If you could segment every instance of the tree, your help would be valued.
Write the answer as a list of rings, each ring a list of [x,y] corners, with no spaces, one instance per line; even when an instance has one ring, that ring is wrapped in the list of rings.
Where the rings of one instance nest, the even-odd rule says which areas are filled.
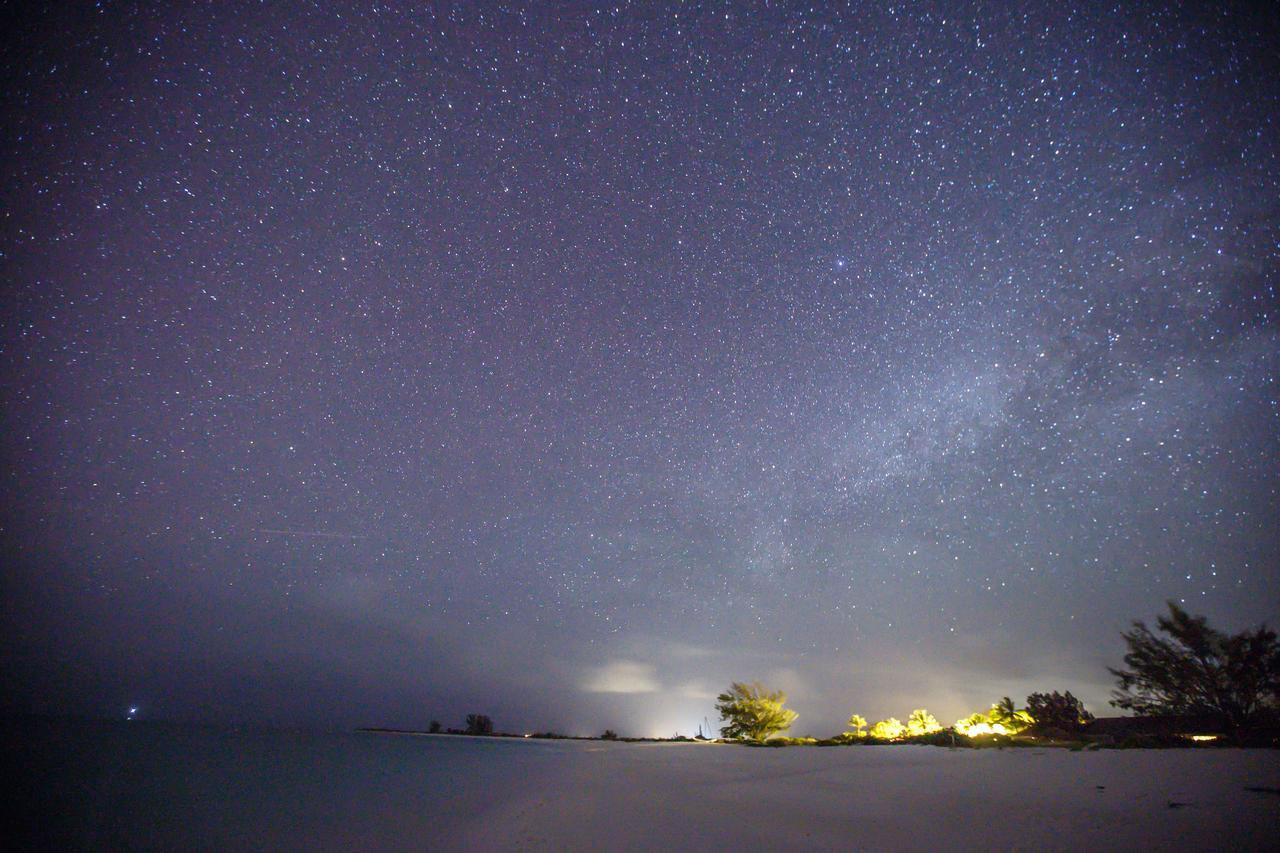
[[[1014,734],[1027,728],[1034,722],[1028,711],[1017,709],[1015,703],[1010,697],[1006,696],[993,706],[987,714],[989,721],[994,725],[1001,725],[1009,734]]]
[[[466,733],[475,736],[480,736],[491,735],[493,732],[493,724],[491,719],[487,715],[477,714],[468,714],[466,718]]]
[[[606,729],[601,736],[601,739],[606,740],[617,740],[618,736],[616,732],[611,729]]]
[[[867,720],[863,717],[855,713],[848,719],[848,726],[854,729],[855,732],[859,737],[863,735],[863,730],[868,724]]]
[[[436,720],[432,720],[429,725],[428,732],[433,734],[441,732],[442,726],[440,722]]]
[[[885,720],[879,721],[872,726],[869,732],[869,736],[877,739],[886,740],[895,740],[903,737],[906,733],[906,727],[898,720],[892,717]]]
[[[722,737],[732,739],[764,740],[774,734],[787,730],[798,717],[797,713],[785,708],[786,695],[783,691],[769,692],[759,683],[746,684],[734,682],[728,690],[717,697],[716,709],[728,724],[720,729]]]
[[[906,735],[911,736],[918,736],[940,731],[942,727],[933,715],[924,709],[917,709],[912,711],[906,724]]]
[[[1062,694],[1055,691],[1051,693],[1034,693],[1027,697],[1027,711],[1036,726],[1042,729],[1059,729],[1069,732],[1074,732],[1093,720],[1093,715],[1085,709],[1083,703],[1069,692]]]
[[[1142,716],[1209,714],[1237,733],[1255,723],[1260,715],[1280,703],[1280,650],[1276,633],[1264,625],[1229,636],[1209,626],[1205,617],[1190,615],[1172,602],[1168,603],[1169,615],[1157,617],[1157,629],[1168,637],[1155,636],[1142,621],[1134,621],[1132,631],[1121,633],[1129,651],[1124,657],[1125,669],[1108,669],[1119,681],[1110,704]]]

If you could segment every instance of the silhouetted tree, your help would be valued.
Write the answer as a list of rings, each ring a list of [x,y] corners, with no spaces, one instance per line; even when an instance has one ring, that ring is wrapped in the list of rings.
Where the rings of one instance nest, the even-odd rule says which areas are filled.
[[[783,691],[769,692],[759,683],[746,684],[734,682],[727,691],[719,695],[716,709],[728,724],[720,729],[723,738],[762,740],[789,728],[798,717],[797,713],[785,708],[786,695]]]
[[[432,720],[429,725],[428,729],[429,733],[440,733],[442,729],[442,724],[436,720]]]
[[[491,735],[493,732],[493,724],[491,719],[487,715],[477,714],[468,714],[466,718],[466,733],[470,735]]]
[[[1209,626],[1205,617],[1191,615],[1169,601],[1169,615],[1157,617],[1157,629],[1168,638],[1156,636],[1140,621],[1135,622],[1131,631],[1121,633],[1129,650],[1123,659],[1128,669],[1109,669],[1119,682],[1110,704],[1143,715],[1212,714],[1236,732],[1253,724],[1261,713],[1280,702],[1280,650],[1276,633],[1264,625],[1229,636]]]
[[[1055,691],[1051,693],[1034,693],[1027,697],[1027,711],[1037,727],[1059,729],[1069,732],[1074,732],[1093,720],[1093,715],[1085,709],[1083,703],[1069,692],[1062,694]]]
[[[618,737],[617,733],[611,729],[606,729],[602,735],[601,734],[601,739],[606,740],[616,740]]]

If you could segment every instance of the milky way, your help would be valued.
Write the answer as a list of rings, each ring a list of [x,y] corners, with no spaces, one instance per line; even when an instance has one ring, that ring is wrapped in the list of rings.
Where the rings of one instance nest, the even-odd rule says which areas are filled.
[[[1070,689],[1102,714],[1124,627],[1175,600],[1229,628],[1278,619],[1280,136],[1278,15],[1042,3],[1019,9],[873,3],[840,10],[773,4],[568,6],[456,4],[435,9],[323,5],[56,6],[11,26],[4,52],[3,258],[4,658],[8,709],[279,722],[418,725],[486,710],[500,727],[691,734],[728,680],[757,678],[790,691],[800,733],[831,734],[853,710],[874,718],[925,706],[947,719],[1035,689]]]

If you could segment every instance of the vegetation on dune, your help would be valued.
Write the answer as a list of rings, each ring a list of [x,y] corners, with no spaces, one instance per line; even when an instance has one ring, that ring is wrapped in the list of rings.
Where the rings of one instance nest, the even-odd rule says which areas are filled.
[[[1077,733],[1095,717],[1085,709],[1083,703],[1068,691],[1064,695],[1055,691],[1051,693],[1034,693],[1027,697],[1027,712],[1033,720],[1034,728],[1039,731],[1059,731],[1069,733]]]
[[[1181,746],[1217,740],[1217,732],[1230,732],[1238,743],[1280,744],[1280,648],[1276,633],[1265,625],[1230,636],[1209,626],[1205,617],[1191,615],[1170,601],[1168,615],[1157,618],[1155,633],[1140,621],[1121,635],[1128,648],[1122,669],[1109,669],[1119,682],[1110,704],[1138,715],[1097,720],[1070,691],[1030,693],[1022,709],[1008,696],[946,728],[924,708],[913,709],[904,723],[893,716],[871,724],[858,713],[849,715],[846,732],[824,739],[782,736],[799,716],[785,706],[787,695],[755,683],[735,682],[716,698],[723,739],[767,746],[909,743],[957,747],[997,747],[1054,744],[1079,749],[1104,745],[1124,747]],[[449,729],[449,734],[494,735],[493,722],[484,714],[468,714],[465,730]],[[671,738],[622,738],[610,728],[598,737],[605,740],[670,740],[691,742],[695,739],[676,734]],[[553,732],[522,737],[566,738]],[[440,723],[432,720],[429,732],[440,732]],[[698,741],[708,740],[699,725]]]
[[[909,716],[906,725],[906,736],[911,737],[916,737],[941,731],[943,727],[938,722],[934,716],[924,709],[914,709]]]
[[[977,712],[959,720],[953,726],[954,730],[969,737],[988,735],[1009,735],[1016,734],[1030,727],[1034,721],[1027,709],[1017,709],[1013,700],[1007,696],[991,706],[986,712]]]
[[[897,740],[906,735],[906,727],[896,718],[891,717],[884,720],[879,721],[872,725],[868,733],[868,737],[878,740]]]
[[[770,692],[757,682],[749,684],[734,682],[727,691],[717,697],[716,709],[727,724],[721,728],[721,736],[727,739],[763,740],[788,729],[798,717],[797,713],[785,708],[786,696],[782,691]]]

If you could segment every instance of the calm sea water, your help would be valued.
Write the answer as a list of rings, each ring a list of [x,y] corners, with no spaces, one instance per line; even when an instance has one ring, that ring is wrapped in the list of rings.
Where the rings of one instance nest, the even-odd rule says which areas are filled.
[[[580,748],[581,744],[351,733],[246,731],[140,722],[9,721],[2,724],[5,765],[17,769],[17,820],[3,833],[5,849],[111,850],[164,849],[428,849],[452,839],[463,823],[483,818],[484,811],[503,802],[516,784],[528,786]]]

